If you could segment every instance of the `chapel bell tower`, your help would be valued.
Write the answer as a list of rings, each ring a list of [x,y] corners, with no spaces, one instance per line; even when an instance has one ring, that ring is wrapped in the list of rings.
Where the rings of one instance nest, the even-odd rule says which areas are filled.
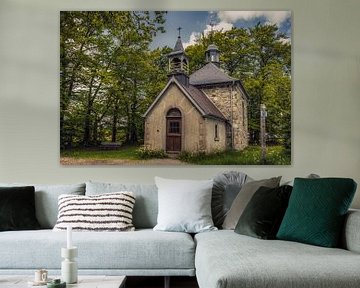
[[[205,53],[206,61],[207,63],[211,63],[210,62],[214,64],[218,67],[220,67],[220,53],[218,47],[214,44],[210,44],[207,49]]]
[[[185,53],[180,35],[181,27],[178,28],[179,34],[177,40],[177,41],[173,50],[173,51],[168,54],[168,77],[170,78],[174,76],[180,83],[187,86],[189,83],[189,62],[188,58]]]

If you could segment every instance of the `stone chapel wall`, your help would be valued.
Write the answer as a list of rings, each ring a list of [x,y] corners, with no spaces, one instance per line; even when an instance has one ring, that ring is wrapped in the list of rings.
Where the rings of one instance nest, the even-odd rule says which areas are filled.
[[[202,90],[213,102],[217,107],[229,121],[231,123],[233,132],[232,139],[232,145],[233,149],[241,150],[248,146],[248,130],[247,107],[247,103],[246,99],[242,93],[238,84],[230,84],[230,85],[219,87],[210,87],[202,88]]]

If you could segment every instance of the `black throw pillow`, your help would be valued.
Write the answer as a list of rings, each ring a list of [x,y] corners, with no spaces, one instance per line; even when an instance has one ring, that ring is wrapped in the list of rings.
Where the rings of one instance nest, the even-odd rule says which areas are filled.
[[[246,207],[237,224],[235,230],[236,233],[262,239],[275,239],[289,202],[290,195],[292,190],[292,186],[285,185],[277,188],[260,187],[255,193]]]
[[[0,187],[0,231],[23,230],[31,230],[40,228],[35,212],[35,188],[31,186],[27,186],[25,187]]]

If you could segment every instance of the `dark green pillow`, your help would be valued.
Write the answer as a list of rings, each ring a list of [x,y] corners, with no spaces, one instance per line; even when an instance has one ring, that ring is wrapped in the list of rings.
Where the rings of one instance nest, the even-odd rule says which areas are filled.
[[[293,190],[289,202],[289,204],[277,235],[277,239],[295,241],[325,247],[336,247],[338,246],[344,220],[346,214],[354,196],[357,184],[352,179],[344,178],[323,178],[313,179],[295,178]]]
[[[35,209],[35,191],[34,187],[30,186],[24,187],[0,187],[0,231],[22,230],[26,230],[39,229],[40,226],[36,218]]]
[[[278,230],[286,210],[292,189],[292,186],[285,185],[277,188],[261,187],[257,190],[247,205],[238,222],[234,231],[239,234],[245,235],[257,238],[266,239],[275,239]]]

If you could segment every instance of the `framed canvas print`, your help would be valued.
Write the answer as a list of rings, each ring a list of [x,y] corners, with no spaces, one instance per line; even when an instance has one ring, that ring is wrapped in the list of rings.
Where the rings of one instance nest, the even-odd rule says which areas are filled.
[[[65,165],[100,164],[130,165],[134,164],[149,165],[291,165],[291,48],[292,26],[290,11],[60,11],[60,163]]]

